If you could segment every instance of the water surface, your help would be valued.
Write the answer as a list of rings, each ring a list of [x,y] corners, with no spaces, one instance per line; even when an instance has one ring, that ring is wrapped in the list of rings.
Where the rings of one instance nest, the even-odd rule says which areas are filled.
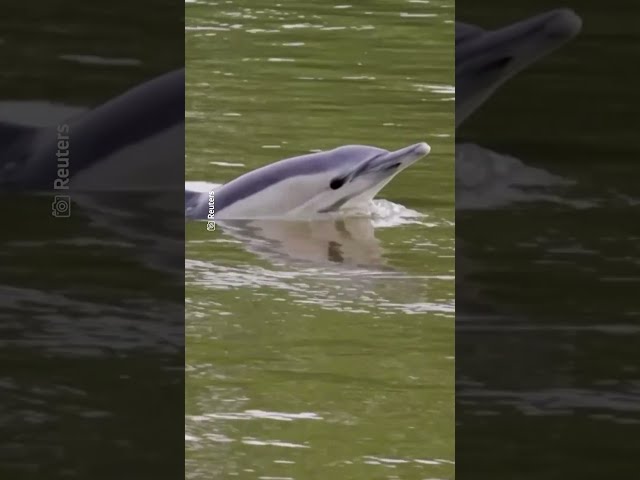
[[[638,102],[637,79],[630,74],[629,59],[635,53],[639,37],[630,5],[621,19],[620,10],[598,2],[568,2],[583,19],[583,30],[575,39],[512,79],[458,131],[458,139],[478,144],[484,149],[511,156],[530,168],[552,175],[538,185],[519,189],[519,194],[479,209],[460,208],[457,212],[456,244],[457,306],[456,330],[457,356],[457,450],[465,465],[458,465],[458,474],[470,478],[586,478],[634,476],[629,452],[640,420],[637,348],[640,331],[637,296],[640,277],[637,224],[638,189],[638,143],[634,121]],[[494,1],[489,3],[457,2],[458,19],[493,29],[561,5]],[[456,208],[470,206],[457,201]]]
[[[453,354],[453,168],[453,15],[453,2],[377,1],[361,5],[290,2],[275,4],[268,2],[191,2],[186,4],[187,78],[187,180],[223,183],[253,168],[287,157],[346,144],[368,144],[392,150],[421,141],[429,142],[433,152],[394,179],[382,192],[376,206],[377,218],[313,222],[239,222],[207,232],[204,221],[187,224],[186,302],[187,306],[186,450],[188,478],[400,478],[404,479],[453,478]]]

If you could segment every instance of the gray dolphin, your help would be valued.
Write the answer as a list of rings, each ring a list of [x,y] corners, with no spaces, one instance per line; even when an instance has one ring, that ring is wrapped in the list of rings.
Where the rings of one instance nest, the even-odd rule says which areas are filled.
[[[456,43],[455,47],[456,63],[456,128],[484,103],[504,82],[540,58],[546,55],[577,35],[582,28],[582,21],[571,9],[556,9],[493,31],[488,31],[476,26],[456,21]]]
[[[291,218],[309,218],[319,214],[366,206],[373,198],[393,177],[430,151],[430,147],[425,143],[418,143],[393,152],[370,146],[354,145],[344,146],[328,151],[304,155],[282,160],[247,173],[224,185],[212,193],[204,192],[185,191],[185,216],[189,218],[221,220],[228,219]]]
[[[154,186],[161,189],[184,175],[183,157],[184,133],[184,70],[180,69],[162,75],[133,88],[90,111],[47,128],[0,123],[0,188],[24,190],[66,190],[75,183],[77,178],[82,177],[99,167],[97,172],[87,184],[89,189],[121,189],[132,173],[147,175],[151,172],[157,173],[153,180],[162,183]],[[175,135],[168,144],[157,140],[171,130]],[[165,153],[165,163],[158,166],[158,153]],[[167,146],[173,142],[175,144],[167,155]]]

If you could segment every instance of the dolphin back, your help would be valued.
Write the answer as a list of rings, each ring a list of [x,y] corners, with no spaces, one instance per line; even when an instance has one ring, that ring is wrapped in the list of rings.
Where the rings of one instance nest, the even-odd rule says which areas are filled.
[[[179,69],[159,76],[134,87],[92,110],[64,121],[66,137],[73,146],[73,162],[69,173],[71,177],[98,163],[112,154],[120,152],[130,146],[143,141],[184,122],[184,69]],[[15,183],[17,187],[36,188],[48,188],[57,176],[58,165],[54,162],[58,141],[56,127],[46,128],[23,127],[7,124],[0,124],[0,146],[3,156],[19,157],[25,160],[10,181],[2,172],[2,162],[9,160],[0,159],[0,183]],[[43,140],[37,147],[31,141],[36,135]]]
[[[456,21],[455,26],[455,40],[456,44],[463,43],[472,39],[477,38],[487,32],[480,27],[470,24],[462,22]]]

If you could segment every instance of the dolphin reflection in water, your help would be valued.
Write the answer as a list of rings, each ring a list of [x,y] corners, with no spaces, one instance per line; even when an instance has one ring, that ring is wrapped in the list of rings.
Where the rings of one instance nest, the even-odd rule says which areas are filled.
[[[321,265],[345,266],[367,269],[371,268],[387,270],[380,241],[375,237],[373,220],[365,217],[345,217],[310,221],[272,220],[233,220],[223,221],[219,224],[227,236],[241,242],[246,250],[274,264]]]

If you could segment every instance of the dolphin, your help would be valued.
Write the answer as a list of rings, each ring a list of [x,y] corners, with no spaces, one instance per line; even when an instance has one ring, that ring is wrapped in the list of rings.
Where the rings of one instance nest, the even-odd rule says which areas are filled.
[[[372,146],[350,145],[339,147],[332,150],[308,154],[282,160],[247,173],[211,192],[197,192],[185,190],[185,217],[195,219],[232,220],[270,218],[308,218],[323,214],[366,207],[376,194],[400,172],[431,151],[427,143],[418,143],[392,152]]]
[[[184,177],[184,68],[160,75],[133,88],[93,109],[49,127],[38,127],[0,122],[0,189],[29,191],[58,190],[62,193],[72,187],[93,190],[120,190],[134,187],[142,178],[148,188],[162,189],[175,183],[175,179]]]
[[[461,124],[487,100],[502,84],[522,70],[576,36],[581,30],[582,22],[579,16],[569,9],[556,9],[524,20],[493,31],[487,31],[477,26],[461,22],[455,23],[456,103],[456,128]]]

